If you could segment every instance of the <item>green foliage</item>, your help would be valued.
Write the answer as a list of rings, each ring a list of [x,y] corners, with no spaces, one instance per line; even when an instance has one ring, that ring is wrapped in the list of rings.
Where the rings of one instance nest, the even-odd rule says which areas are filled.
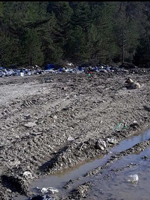
[[[63,60],[67,60],[78,63],[87,62],[103,63],[120,62],[133,62],[141,66],[143,61],[145,65],[149,63],[148,56],[150,52],[149,50],[150,26],[150,2],[109,2],[105,1],[99,2],[70,2],[54,1],[47,2],[37,1],[25,2],[13,1],[15,2],[2,1],[0,4],[0,40],[0,61],[1,65],[9,66],[13,64],[22,65],[44,65],[48,63],[57,63]]]
[[[43,53],[41,49],[41,42],[39,37],[37,31],[33,29],[29,29],[25,34],[22,40],[22,59],[24,62],[25,63],[31,66],[36,64],[38,65],[42,65],[43,63]]]

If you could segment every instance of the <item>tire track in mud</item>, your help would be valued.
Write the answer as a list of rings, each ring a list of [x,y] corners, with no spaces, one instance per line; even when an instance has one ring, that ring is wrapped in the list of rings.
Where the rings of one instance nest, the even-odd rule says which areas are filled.
[[[68,146],[67,139],[69,135],[75,138],[79,138],[79,143],[87,140],[91,137],[95,138],[104,136],[107,137],[109,136],[113,127],[117,121],[127,120],[128,123],[135,119],[141,120],[145,112],[140,110],[133,114],[129,113],[130,117],[128,115],[128,109],[134,109],[135,102],[136,104],[135,109],[141,100],[134,100],[129,94],[126,98],[126,93],[122,96],[120,95],[115,98],[118,104],[114,102],[114,96],[118,93],[110,88],[112,80],[108,78],[106,85],[104,80],[93,79],[94,83],[87,86],[89,79],[84,80],[77,78],[69,81],[71,82],[67,86],[65,82],[59,82],[59,86],[56,84],[51,85],[51,83],[47,84],[48,90],[50,94],[35,95],[28,97],[24,100],[20,100],[19,105],[14,100],[13,105],[10,106],[10,111],[12,113],[2,120],[2,125],[3,129],[0,134],[6,137],[0,138],[3,143],[5,143],[7,135],[11,139],[8,144],[4,144],[2,148],[1,154],[3,158],[4,164],[3,162],[4,167],[8,165],[8,172],[15,169],[14,164],[18,162],[18,167],[22,168],[22,171],[32,170],[32,174],[36,176],[36,170],[56,156],[60,149],[66,146]],[[38,125],[30,131],[30,129],[24,129],[23,124],[31,121],[36,121]],[[122,77],[119,81],[114,80],[114,87],[119,87],[119,85],[123,79]],[[24,113],[30,114],[30,118],[27,120],[22,117]],[[148,103],[148,94],[140,106]],[[121,105],[124,104],[124,110],[118,108],[118,105]],[[124,100],[128,98],[131,105],[127,107],[128,103]],[[97,91],[97,85],[106,86],[99,89]],[[123,117],[121,116],[126,110],[127,114]],[[15,131],[19,138],[13,139],[15,136]],[[138,94],[135,98],[136,99],[140,98]],[[67,87],[66,91],[61,88]],[[57,119],[52,118],[56,115]],[[100,124],[103,119],[104,123]],[[67,98],[66,94],[70,94]],[[66,97],[66,101],[62,100]],[[15,173],[13,177],[17,177]],[[105,102],[101,102],[102,99]],[[20,117],[17,117],[19,113]],[[13,107],[13,111],[11,109]]]
[[[124,166],[115,169],[111,168],[112,164],[115,164],[116,161],[120,160],[125,157],[130,155],[137,154],[135,155],[139,154],[150,146],[150,139],[147,140],[143,142],[139,143],[138,143],[132,147],[124,151],[122,151],[119,153],[112,154],[112,156],[108,157],[108,161],[103,165],[96,168],[88,172],[84,175],[74,180],[70,180],[65,184],[63,188],[67,191],[64,192],[63,198],[59,198],[62,200],[75,199],[73,200],[79,199],[81,200],[85,198],[89,199],[88,194],[89,196],[90,192],[92,186],[95,181],[96,177],[99,181],[102,180],[107,180],[117,173],[118,173],[126,169],[128,169],[138,165],[137,163],[130,163]],[[86,189],[84,186],[87,186],[86,185],[91,186]],[[101,191],[98,192],[101,193]]]

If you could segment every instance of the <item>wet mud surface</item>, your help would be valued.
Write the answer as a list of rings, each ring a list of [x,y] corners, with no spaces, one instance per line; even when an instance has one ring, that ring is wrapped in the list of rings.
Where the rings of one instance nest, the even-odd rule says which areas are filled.
[[[55,199],[100,199],[113,199],[118,198],[115,193],[111,193],[107,196],[104,192],[101,195],[99,185],[103,185],[102,191],[107,189],[108,185],[114,182],[110,177],[107,185],[106,177],[101,175],[102,171],[106,171],[116,160],[120,163],[122,159],[131,154],[139,154],[150,146],[149,136],[145,136],[145,140],[139,139],[135,139],[135,143],[129,141],[121,145],[122,150],[118,152],[113,147],[117,146],[122,141],[132,137],[133,135],[142,134],[149,127],[150,117],[150,74],[113,75],[109,74],[103,75],[93,74],[90,78],[85,74],[51,74],[46,76],[22,77],[14,77],[0,81],[1,100],[0,101],[0,157],[1,161],[0,170],[0,199],[6,200],[11,199],[25,200],[37,193],[33,188],[42,177],[66,173],[67,178],[63,180],[61,185],[57,180],[51,182],[49,186],[58,188],[60,192],[57,194],[53,194]],[[124,87],[125,79],[129,76],[141,84],[141,89],[129,90]],[[69,170],[71,174],[72,168],[81,169],[81,173],[77,172],[70,176],[71,182],[67,184],[69,180]],[[92,165],[88,166],[89,162],[98,162]],[[83,165],[87,165],[87,171],[82,168]],[[99,163],[99,159],[104,157],[103,162]],[[118,170],[117,178],[121,181]],[[134,169],[137,166],[129,164]],[[123,167],[118,163],[118,168]],[[110,170],[110,174],[115,172]],[[126,199],[123,195],[121,199]],[[131,146],[127,144],[131,142]],[[112,153],[109,152],[112,148]],[[146,160],[142,159],[143,163]],[[95,178],[98,176],[102,178]]]

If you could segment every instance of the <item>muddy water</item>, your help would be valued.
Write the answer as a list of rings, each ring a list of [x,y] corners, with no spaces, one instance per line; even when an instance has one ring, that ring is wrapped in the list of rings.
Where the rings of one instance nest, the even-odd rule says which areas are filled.
[[[126,150],[132,147],[137,144],[145,141],[149,139],[150,139],[150,130],[145,131],[144,133],[137,136],[132,137],[123,141],[118,145],[112,149],[110,150],[114,153],[118,153]]]
[[[139,155],[133,155],[125,157],[121,160],[116,161],[110,168],[105,171],[104,175],[94,177],[90,177],[90,181],[94,183],[88,199],[109,199],[126,200],[131,199],[132,193],[134,197],[133,200],[138,198],[138,194],[148,195],[144,192],[149,188],[145,185],[150,183],[146,174],[150,172],[150,158],[146,161],[141,159],[141,156],[146,154],[150,157],[149,148]],[[102,166],[106,163],[113,154],[123,151],[132,147],[136,144],[150,139],[150,129],[142,134],[123,141],[118,145],[110,150],[111,153],[102,158],[97,159],[93,161],[80,165],[82,166],[77,166],[73,169],[65,171],[56,175],[42,177],[42,178],[33,182],[30,189],[35,192],[36,187],[42,188],[43,187],[53,187],[61,189],[63,195],[66,192],[61,188],[70,180],[74,180],[84,175],[91,170],[97,167]],[[129,174],[136,174],[134,173],[140,174],[140,183],[136,186],[128,183],[123,179]],[[112,173],[111,169],[120,168],[127,164],[133,162],[138,164],[138,166],[132,166],[132,170],[130,169],[125,169],[120,172]],[[26,198],[21,196],[14,200],[26,200]],[[110,173],[111,178],[105,179],[105,173],[107,174]],[[86,179],[79,181],[80,185]],[[136,188],[138,188],[138,192],[134,195]],[[140,200],[144,199],[141,195],[139,199]],[[143,182],[147,179],[146,183]],[[75,183],[74,186],[78,186]],[[146,200],[147,197],[143,197]],[[142,174],[143,170],[145,172]]]
[[[90,191],[88,199],[91,200],[100,200],[98,199],[104,200],[108,199],[115,200],[149,200],[150,198],[150,191],[149,187],[150,183],[150,148],[148,148],[140,154],[138,155],[133,155],[127,156],[120,160],[119,160],[112,164],[110,168],[108,169],[101,175],[94,177],[93,182],[91,178],[93,185]],[[126,178],[127,179],[128,175],[135,175],[134,174],[138,175],[139,179],[138,183],[135,184],[127,182]],[[129,164],[133,163],[138,165],[133,166],[130,168],[123,168]],[[142,157],[146,155],[148,158],[147,160],[143,160]]]
[[[60,173],[54,176],[45,176],[45,177],[34,182],[33,185],[35,187],[46,187],[50,186],[59,188],[60,187],[67,181],[68,181],[71,179],[76,179],[81,176],[84,175],[91,170],[97,167],[104,165],[112,155],[111,153],[102,158],[98,159],[95,160],[82,165],[83,166],[76,166],[76,168],[74,169],[68,170],[63,173]],[[125,150],[130,148],[136,144],[147,140],[150,139],[150,130],[149,130],[140,135],[132,137],[132,138],[122,141],[120,144],[110,150],[110,151],[114,153],[118,153]]]

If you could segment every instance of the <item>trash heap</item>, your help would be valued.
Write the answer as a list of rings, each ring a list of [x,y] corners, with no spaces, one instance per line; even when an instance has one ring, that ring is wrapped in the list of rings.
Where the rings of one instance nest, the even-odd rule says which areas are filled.
[[[124,67],[121,66],[123,65],[113,67],[113,66],[106,65],[102,64],[94,65],[94,66],[82,64],[83,65],[76,66],[71,63],[70,65],[62,65],[64,66],[58,65],[60,66],[53,64],[47,64],[45,67],[45,69],[42,69],[38,66],[37,65],[33,66],[28,66],[27,68],[15,69],[14,69],[13,65],[11,69],[11,67],[6,69],[5,67],[0,67],[0,77],[17,76],[21,76],[21,77],[34,75],[52,73],[74,73],[78,74],[83,73],[88,74],[88,76],[90,76],[94,73],[134,73],[138,73],[140,69],[136,67],[131,69],[132,68],[127,69]],[[146,69],[145,69],[141,71],[146,73],[149,70],[150,72],[150,69]]]

